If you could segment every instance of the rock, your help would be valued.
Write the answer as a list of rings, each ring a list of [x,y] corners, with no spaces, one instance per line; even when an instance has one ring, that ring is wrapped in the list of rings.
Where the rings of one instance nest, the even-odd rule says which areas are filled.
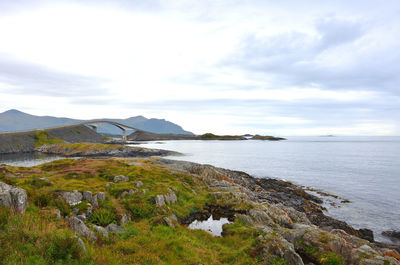
[[[82,193],[83,199],[89,202],[91,202],[93,198],[92,192],[88,191],[82,191]]]
[[[400,241],[400,231],[390,230],[388,231],[386,231],[382,232],[382,235],[391,239],[394,239],[396,241]]]
[[[79,213],[79,209],[77,208],[73,208],[72,210],[73,214],[77,215]]]
[[[125,213],[122,217],[121,220],[121,226],[125,226],[127,223],[127,222],[131,221],[131,219],[130,215],[129,215]]]
[[[367,240],[371,242],[374,242],[374,238],[373,231],[369,229],[359,229],[360,237]]]
[[[171,220],[170,218],[166,217],[163,218],[163,219],[166,225],[170,227],[171,228],[175,228],[175,226]]]
[[[77,238],[77,242],[80,247],[82,251],[82,252],[86,253],[86,248],[84,243],[82,239],[78,237]]]
[[[129,180],[129,178],[122,175],[117,175],[119,176],[115,176],[113,180],[115,182],[113,183],[122,182],[128,182]]]
[[[92,197],[92,201],[89,203],[91,203],[93,207],[97,208],[98,206],[98,200],[97,195]]]
[[[365,257],[370,257],[377,256],[378,254],[376,251],[369,246],[367,245],[363,245],[359,247],[359,248],[354,251],[354,255],[355,259],[357,259]]]
[[[399,252],[398,252],[395,250],[388,250],[385,252],[385,256],[392,257],[399,261],[400,261],[400,256]]]
[[[124,191],[117,197],[122,198],[123,198],[129,195],[129,192],[128,191]]]
[[[106,188],[110,187],[112,183],[108,182],[105,186]]]
[[[142,181],[138,181],[136,184],[136,187],[139,188],[142,186],[143,186],[143,182]]]
[[[71,206],[73,206],[79,204],[82,200],[83,197],[81,193],[76,190],[69,192],[63,192],[61,193],[61,197]]]
[[[138,191],[131,189],[128,191],[129,195],[132,195],[136,193]]]
[[[77,215],[77,218],[83,221],[84,223],[86,220],[86,215],[84,214],[80,214],[82,215]]]
[[[92,206],[88,206],[86,214],[87,218],[90,218],[92,216],[93,212],[93,207]]]
[[[20,213],[24,213],[26,209],[27,205],[27,194],[25,190],[17,187],[12,186],[2,182],[0,182],[0,206],[2,206],[10,208],[14,210],[15,212]]]
[[[174,221],[178,222],[178,219],[176,215],[175,214],[171,214],[170,219],[174,220]]]
[[[169,188],[169,192],[165,195],[164,194],[165,200],[168,204],[172,204],[177,202],[177,197],[174,192],[170,189]]]
[[[105,238],[108,238],[108,232],[105,228],[101,226],[93,225],[93,229],[100,234]]]
[[[156,203],[157,206],[160,207],[165,206],[164,195],[157,195],[155,199]]]
[[[252,218],[244,214],[236,214],[236,217],[240,220],[249,225],[254,225],[254,223],[252,219],[250,219]]]
[[[124,233],[125,231],[124,229],[119,226],[115,224],[109,224],[106,228],[107,231],[111,233]]]
[[[68,218],[68,222],[72,230],[76,233],[82,236],[87,238],[92,241],[95,241],[97,238],[93,231],[92,231],[87,227],[83,221],[78,218],[73,216],[73,217]]]
[[[98,201],[102,201],[106,199],[106,195],[105,192],[99,192],[96,196],[96,197]]]
[[[57,219],[61,219],[62,218],[60,210],[57,209],[57,210],[55,214]]]

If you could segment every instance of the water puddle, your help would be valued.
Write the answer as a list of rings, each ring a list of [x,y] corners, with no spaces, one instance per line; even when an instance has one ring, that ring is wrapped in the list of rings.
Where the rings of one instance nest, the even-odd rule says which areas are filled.
[[[205,231],[215,236],[221,236],[223,231],[223,225],[233,223],[228,220],[228,218],[223,217],[217,220],[213,220],[213,215],[211,215],[208,219],[203,221],[195,220],[191,223],[189,224],[189,228],[192,229],[200,229]]]

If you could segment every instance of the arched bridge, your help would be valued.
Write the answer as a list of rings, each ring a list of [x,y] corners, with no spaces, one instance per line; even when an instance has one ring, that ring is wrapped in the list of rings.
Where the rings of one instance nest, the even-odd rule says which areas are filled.
[[[138,131],[138,129],[132,127],[116,122],[104,120],[94,120],[96,121],[85,122],[81,124],[86,125],[93,129],[93,130],[97,132],[97,128],[99,125],[106,124],[110,124],[115,126],[122,130],[122,140],[124,141],[128,140],[127,139],[126,131],[129,130]]]

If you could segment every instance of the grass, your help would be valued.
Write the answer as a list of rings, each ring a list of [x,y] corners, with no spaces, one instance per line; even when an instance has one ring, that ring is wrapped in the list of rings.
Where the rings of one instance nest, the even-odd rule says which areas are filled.
[[[0,208],[0,245],[0,264],[200,264],[263,264],[263,259],[256,250],[259,232],[239,222],[226,225],[227,236],[218,238],[199,230],[192,230],[178,224],[174,230],[164,224],[163,217],[174,214],[181,218],[200,210],[207,204],[215,202],[204,185],[192,176],[173,171],[158,164],[145,161],[139,165],[130,165],[121,159],[64,159],[29,168],[19,167],[6,167],[10,172],[18,173],[20,177],[13,179],[13,184],[27,190],[29,208],[24,215],[13,215],[6,209]],[[61,191],[88,190],[95,194],[99,192],[106,192],[107,199],[99,202],[88,222],[103,226],[113,223],[119,224],[122,214],[129,213],[133,219],[125,226],[126,233],[117,235],[111,234],[109,239],[102,239],[95,243],[84,242],[88,251],[84,254],[79,247],[73,233],[68,227],[65,219],[57,219],[54,214],[58,209],[63,216],[70,216],[72,208],[56,195]],[[167,194],[169,189],[174,189],[179,202],[159,209],[155,206],[154,199],[157,194]],[[123,175],[129,178],[129,182],[115,183],[106,188],[106,184],[117,175]],[[123,198],[117,197],[121,192],[130,189],[137,190],[134,196],[130,195]],[[73,207],[84,213],[87,208],[87,201]],[[143,186],[137,189],[135,185],[139,180],[143,182]],[[48,180],[38,180],[45,176]]]
[[[39,147],[43,145],[57,144],[63,142],[63,140],[59,138],[51,136],[50,134],[45,131],[41,130],[37,131],[36,130],[34,137],[35,143],[35,147]]]

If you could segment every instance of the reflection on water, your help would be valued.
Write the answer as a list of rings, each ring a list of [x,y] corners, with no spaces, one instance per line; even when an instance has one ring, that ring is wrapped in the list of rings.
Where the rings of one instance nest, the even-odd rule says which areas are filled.
[[[0,164],[5,164],[15,166],[22,166],[27,167],[34,166],[45,163],[60,159],[63,159],[63,157],[56,156],[52,155],[47,155],[42,153],[38,153],[34,152],[36,153],[29,153],[7,154],[0,154]]]
[[[212,214],[208,219],[204,221],[200,221],[196,220],[192,222],[189,226],[190,229],[200,229],[210,233],[215,236],[221,236],[223,230],[222,225],[232,223],[226,218],[221,218],[218,220],[214,220]]]

